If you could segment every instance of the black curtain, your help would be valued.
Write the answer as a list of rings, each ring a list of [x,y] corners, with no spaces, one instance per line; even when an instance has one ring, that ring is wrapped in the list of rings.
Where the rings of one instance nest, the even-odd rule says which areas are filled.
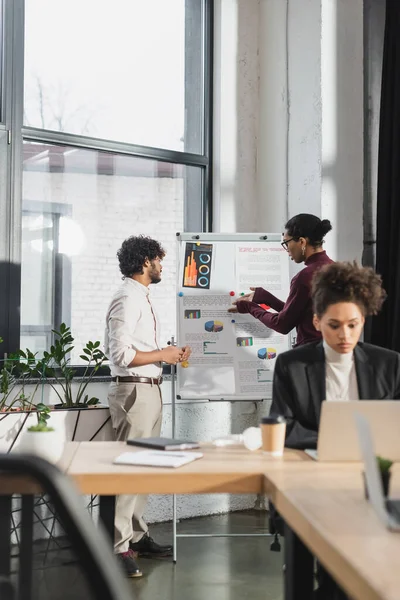
[[[380,314],[372,319],[372,343],[388,348],[400,351],[400,0],[387,0],[382,72],[379,142],[377,207],[377,229],[376,270],[383,277],[383,285],[388,295]]]

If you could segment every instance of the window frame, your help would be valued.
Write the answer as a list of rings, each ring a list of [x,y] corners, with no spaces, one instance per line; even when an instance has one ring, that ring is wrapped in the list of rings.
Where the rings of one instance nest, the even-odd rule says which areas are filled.
[[[202,131],[203,149],[201,153],[184,152],[139,145],[23,126],[24,44],[24,12],[25,0],[0,0],[3,4],[3,32],[0,62],[3,66],[0,87],[3,125],[0,122],[0,134],[3,129],[7,137],[6,193],[0,196],[0,216],[5,215],[6,233],[4,244],[0,244],[0,276],[5,283],[0,298],[1,304],[4,308],[4,316],[0,333],[4,340],[0,348],[0,358],[19,349],[21,328],[20,320],[22,205],[22,149],[24,141],[48,143],[108,152],[163,162],[176,163],[190,167],[200,167],[202,172],[201,185],[201,207],[190,201],[185,203],[184,231],[198,230],[206,232],[212,230],[212,182],[213,68],[214,0],[202,0],[201,6],[202,30],[203,34],[201,71],[203,95],[201,108],[195,105],[193,119],[202,119]],[[185,9],[185,44],[187,43],[187,29],[190,16]],[[190,0],[185,0],[185,8],[192,6],[198,11],[198,4]],[[189,198],[190,181],[186,183],[185,197]],[[185,85],[185,101],[190,92]],[[76,366],[77,376],[84,367]],[[98,374],[103,377],[108,368]],[[185,59],[185,74],[188,67]]]

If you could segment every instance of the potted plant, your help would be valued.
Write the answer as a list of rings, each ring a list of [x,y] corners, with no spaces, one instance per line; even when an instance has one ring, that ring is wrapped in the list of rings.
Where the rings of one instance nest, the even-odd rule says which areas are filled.
[[[20,350],[14,355],[10,355],[0,362],[0,452],[10,452],[19,444],[23,433],[36,421],[35,410],[36,396],[40,389],[40,402],[46,404],[52,410],[50,423],[67,441],[74,440],[85,441],[114,439],[108,405],[100,405],[100,399],[88,393],[88,386],[106,358],[100,347],[100,342],[88,342],[83,349],[81,357],[86,364],[79,372],[72,366],[70,357],[74,346],[70,328],[63,323],[58,331],[54,331],[56,341],[40,360],[29,350]],[[81,410],[96,407],[96,411]],[[55,403],[60,410],[53,411]]]
[[[391,474],[390,470],[393,463],[393,461],[384,458],[378,455],[376,458],[377,459],[378,467],[381,477],[383,489],[385,497],[387,497],[389,493],[390,482]]]
[[[378,455],[377,454],[376,459],[379,473],[381,478],[383,491],[385,498],[389,495],[390,480],[391,476],[391,471],[390,471],[393,461],[389,460]],[[364,480],[365,494],[366,498],[369,499],[368,490],[365,478],[365,473],[363,473]]]
[[[20,442],[16,449],[20,452],[37,455],[47,460],[52,463],[57,463],[60,459],[64,450],[65,440],[63,433],[46,424],[50,417],[50,407],[40,402],[36,407],[37,415],[37,424],[30,427],[22,432]]]
[[[99,399],[95,397],[90,397],[86,392],[87,388],[93,377],[98,371],[106,359],[106,357],[100,348],[100,342],[87,342],[80,357],[86,364],[86,366],[78,387],[76,392],[72,386],[76,371],[71,365],[71,353],[74,348],[72,344],[75,341],[71,334],[71,329],[62,323],[59,330],[52,330],[56,337],[54,344],[50,347],[50,352],[45,351],[41,363],[37,366],[42,372],[59,398],[60,403],[56,404],[54,408],[87,408],[90,406],[94,406],[99,403]],[[53,379],[54,383],[50,380]]]
[[[73,348],[70,329],[62,325],[59,332],[55,331],[56,342],[41,360],[29,350],[19,350],[16,354],[5,356],[5,360],[0,361],[0,452],[24,452],[40,456],[53,463],[57,462],[62,455],[66,440],[75,440],[79,441],[110,440],[114,439],[108,406],[98,406],[98,398],[88,397],[87,387],[93,376],[99,369],[105,358],[99,347],[101,342],[88,342],[83,350],[82,359],[86,364],[86,368],[78,383],[72,384],[76,371],[70,366],[69,355]],[[52,405],[57,391],[63,410],[54,411]],[[40,387],[40,403],[35,407],[36,395]],[[96,411],[78,410],[90,406],[96,407]],[[39,535],[47,537],[49,531],[46,527]],[[46,519],[50,518],[51,513],[46,510],[43,514]],[[17,501],[13,506],[13,510],[20,510]],[[13,539],[18,543],[18,536],[16,532]]]

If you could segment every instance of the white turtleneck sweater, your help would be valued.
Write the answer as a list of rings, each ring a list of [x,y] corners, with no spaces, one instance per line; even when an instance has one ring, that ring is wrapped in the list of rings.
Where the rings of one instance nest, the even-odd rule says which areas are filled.
[[[324,341],[323,344],[325,354],[326,392],[326,401],[341,401],[358,400],[359,396],[353,352],[344,354],[338,353],[334,350]]]

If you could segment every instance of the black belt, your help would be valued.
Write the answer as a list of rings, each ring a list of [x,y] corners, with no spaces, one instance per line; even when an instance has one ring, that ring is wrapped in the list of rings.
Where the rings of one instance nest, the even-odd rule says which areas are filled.
[[[163,377],[156,378],[136,376],[118,376],[110,378],[113,382],[128,383],[140,383],[153,384],[160,385],[163,381]]]

